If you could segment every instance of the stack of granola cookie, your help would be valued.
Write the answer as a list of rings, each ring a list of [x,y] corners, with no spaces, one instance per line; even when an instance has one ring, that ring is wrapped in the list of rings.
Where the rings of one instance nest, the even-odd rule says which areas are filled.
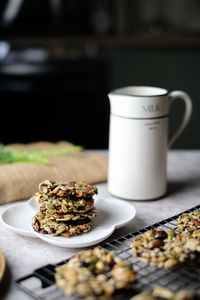
[[[97,215],[97,211],[94,206],[94,200],[93,196],[97,193],[97,188],[84,182],[58,182],[46,180],[39,185],[39,191],[35,195],[35,201],[40,204],[40,211],[33,217],[32,224],[35,231],[44,234],[50,234],[56,236],[60,235],[68,237],[82,233],[88,232],[92,226],[92,219]]]

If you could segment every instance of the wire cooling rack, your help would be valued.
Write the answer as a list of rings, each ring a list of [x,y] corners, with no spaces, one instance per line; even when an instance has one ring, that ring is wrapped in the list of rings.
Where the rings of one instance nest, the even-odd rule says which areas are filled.
[[[114,250],[119,257],[128,262],[133,264],[133,267],[137,277],[137,282],[131,290],[122,292],[115,295],[115,299],[119,300],[124,299],[130,299],[130,297],[139,292],[146,290],[150,290],[157,285],[162,285],[174,291],[177,291],[181,289],[191,289],[200,292],[200,256],[192,262],[191,261],[173,270],[167,270],[159,268],[140,262],[132,255],[132,251],[130,245],[133,239],[137,236],[145,232],[154,228],[173,229],[177,232],[176,227],[178,217],[183,213],[190,213],[200,208],[200,204],[181,213],[147,227],[144,229],[131,233],[109,242],[99,244],[102,248],[110,251]],[[77,296],[65,297],[62,292],[55,284],[54,279],[55,270],[59,266],[64,264],[69,260],[66,260],[54,265],[48,265],[36,270],[31,274],[25,277],[19,279],[15,282],[17,286],[34,299],[39,300],[53,300],[57,299],[61,300],[72,299],[70,300],[81,299]]]

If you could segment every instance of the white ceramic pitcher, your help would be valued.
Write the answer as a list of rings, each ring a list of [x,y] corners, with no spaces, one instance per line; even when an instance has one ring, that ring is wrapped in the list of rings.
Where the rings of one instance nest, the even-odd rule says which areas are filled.
[[[110,118],[109,147],[108,189],[110,193],[118,197],[131,200],[147,200],[159,198],[165,195],[167,183],[166,176],[167,151],[174,141],[183,130],[187,124],[190,118],[192,110],[192,103],[190,98],[184,91],[174,91],[169,93],[166,89],[156,87],[140,86],[130,86],[115,90],[109,93],[111,111]],[[185,112],[181,124],[168,142],[168,120],[171,104],[176,98],[180,98],[184,100],[185,104]]]

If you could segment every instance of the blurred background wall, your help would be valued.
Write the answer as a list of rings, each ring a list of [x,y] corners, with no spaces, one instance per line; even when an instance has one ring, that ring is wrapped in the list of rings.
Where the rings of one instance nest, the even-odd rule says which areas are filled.
[[[111,89],[128,85],[150,85],[164,87],[170,91],[177,89],[186,91],[192,97],[194,109],[192,118],[188,126],[173,146],[175,148],[200,149],[200,141],[198,134],[200,123],[199,79],[200,75],[200,1],[196,0],[84,0],[0,0],[0,99],[1,103],[0,132],[0,142],[7,143],[43,140],[55,141],[63,139],[82,145],[87,148],[107,148],[108,142],[109,116],[109,105],[107,95]],[[184,108],[182,101],[178,101],[172,105],[169,135],[176,127],[180,121]]]

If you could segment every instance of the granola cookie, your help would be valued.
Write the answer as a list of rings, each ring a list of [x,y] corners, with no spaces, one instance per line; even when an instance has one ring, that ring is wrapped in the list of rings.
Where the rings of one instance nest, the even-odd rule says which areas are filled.
[[[160,286],[156,286],[153,290],[152,292],[148,291],[143,292],[131,298],[130,300],[200,300],[200,295],[199,295],[193,291],[187,290],[180,290],[180,291],[176,293],[164,287]]]
[[[94,199],[84,199],[80,198],[76,199],[69,199],[60,197],[52,196],[50,197],[46,195],[41,196],[43,195],[40,193],[36,193],[35,196],[35,200],[37,203],[41,203],[41,207],[42,209],[52,211],[52,210],[57,212],[58,213],[79,212],[83,213],[86,212],[94,207]]]
[[[49,196],[56,195],[60,197],[64,197],[87,198],[85,199],[90,198],[97,194],[97,188],[86,183],[81,181],[77,182],[73,181],[67,182],[59,182],[47,180],[43,181],[45,182],[40,183],[39,187],[39,191],[43,194],[45,194]]]
[[[76,221],[74,220],[82,219],[86,218],[86,217],[91,219],[97,216],[98,212],[95,208],[92,209],[88,211],[79,213],[71,212],[66,213],[62,212],[58,212],[55,210],[46,210],[42,208],[40,208],[40,212],[36,213],[36,217],[37,217],[40,219],[44,219],[44,218],[48,219],[52,219],[56,221],[67,221],[71,220]]]
[[[89,218],[85,218],[80,220],[74,220],[76,221],[71,220],[67,221],[57,221],[53,219],[45,218],[44,217],[41,221],[36,215],[32,220],[32,226],[35,231],[40,233],[43,234],[49,234],[53,236],[57,236],[59,235],[63,236],[68,237],[76,235],[90,231],[92,227],[92,223],[90,219]]]
[[[162,229],[152,229],[144,234],[136,237],[132,243],[131,246],[133,253],[140,261],[162,268],[169,269],[194,257],[194,254],[197,250],[199,246],[197,239],[188,237],[185,233],[177,233],[173,230],[166,231]]]
[[[178,219],[177,226],[177,230],[178,228],[179,232],[186,232],[191,233],[196,230],[200,229],[200,210],[197,210],[190,214],[189,213],[180,215]]]
[[[116,256],[114,252],[108,252],[98,247],[96,248],[79,252],[76,256],[68,261],[67,264],[58,268],[55,275],[56,284],[63,290],[64,294],[68,295],[77,294],[87,299],[107,299],[111,297],[117,289],[118,290],[130,287],[136,279],[136,277],[130,265],[126,263]]]

